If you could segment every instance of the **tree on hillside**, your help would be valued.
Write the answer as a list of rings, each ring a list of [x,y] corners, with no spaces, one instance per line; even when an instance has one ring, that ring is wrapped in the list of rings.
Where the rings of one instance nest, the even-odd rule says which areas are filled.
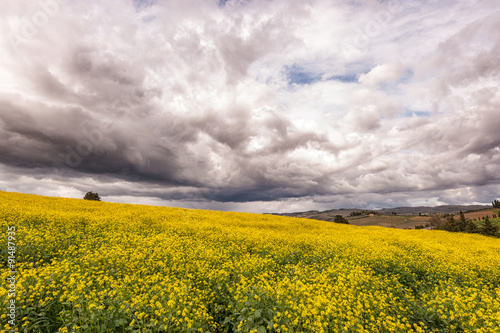
[[[436,214],[431,214],[431,216],[429,222],[430,225],[435,228],[439,228],[441,226],[442,222],[441,218]]]
[[[459,213],[460,216],[456,224],[458,231],[463,232],[465,231],[467,223],[467,219],[466,219],[464,214],[461,210]]]
[[[486,217],[483,227],[481,229],[481,233],[488,236],[494,236],[498,237],[498,233],[499,227],[495,225],[490,221],[488,217]]]
[[[101,199],[97,192],[95,193],[91,191],[86,193],[83,199],[86,200],[101,201]]]
[[[336,215],[333,222],[338,223],[349,224],[348,220],[341,215]]]
[[[500,202],[499,200],[495,200],[492,202],[493,208],[500,208]]]
[[[455,219],[453,215],[448,215],[445,219],[444,221],[439,228],[439,229],[452,232],[456,232],[460,231],[459,222],[456,220]]]
[[[474,222],[471,219],[465,218],[464,212],[460,211],[460,216],[459,220],[457,224],[461,232],[471,233],[475,233],[478,232],[478,228]]]

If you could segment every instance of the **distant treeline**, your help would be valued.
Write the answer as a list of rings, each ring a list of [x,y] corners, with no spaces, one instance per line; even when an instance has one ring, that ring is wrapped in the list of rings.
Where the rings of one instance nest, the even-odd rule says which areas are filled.
[[[483,222],[482,226],[478,226],[473,220],[466,218],[463,212],[460,212],[457,219],[453,214],[445,214],[441,216],[437,215],[432,215],[429,222],[432,227],[436,230],[443,230],[447,231],[454,232],[477,233],[489,236],[500,237],[499,231],[499,227],[491,222],[488,215],[482,218]],[[493,214],[492,218],[496,218],[497,214]]]
[[[349,214],[349,216],[356,216],[371,215],[369,214],[376,215],[380,215],[381,213],[377,211],[364,210],[362,211],[354,211]]]

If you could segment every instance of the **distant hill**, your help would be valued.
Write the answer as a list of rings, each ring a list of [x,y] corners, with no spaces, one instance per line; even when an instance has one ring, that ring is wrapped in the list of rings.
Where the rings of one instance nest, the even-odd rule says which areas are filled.
[[[341,215],[348,218],[349,223],[356,225],[374,225],[403,228],[412,227],[416,225],[422,225],[428,222],[429,217],[423,217],[432,214],[455,214],[461,211],[466,212],[481,210],[491,208],[491,205],[443,205],[432,207],[423,206],[415,207],[406,207],[388,208],[377,210],[371,210],[354,208],[344,209],[334,209],[323,211],[312,210],[303,212],[281,213],[274,213],[273,215],[313,219],[327,221],[333,221],[336,215]],[[376,216],[362,215],[364,216],[350,216],[360,212],[373,212]],[[419,215],[423,215],[420,219]]]
[[[440,205],[442,206],[426,207],[427,206],[411,207],[385,208],[378,211],[382,214],[390,214],[394,211],[396,214],[407,215],[429,214],[433,214],[440,213],[442,214],[447,213],[455,213],[477,210],[487,209],[493,207],[490,205]]]
[[[272,213],[272,215],[276,215],[292,217],[297,217],[315,219],[328,221],[332,220],[332,222],[335,215],[340,215],[347,216],[354,212],[360,212],[365,211],[362,209],[331,209],[333,210],[320,211],[314,210],[302,212],[282,213]]]

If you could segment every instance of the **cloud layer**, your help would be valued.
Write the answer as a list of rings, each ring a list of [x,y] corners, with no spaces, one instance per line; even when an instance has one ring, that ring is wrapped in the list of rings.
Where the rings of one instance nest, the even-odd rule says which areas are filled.
[[[230,0],[144,1],[21,0],[7,4],[0,15],[0,139],[0,189],[75,197],[94,189],[106,200],[250,211],[283,211],[356,206],[383,207],[402,205],[488,202],[499,196],[500,170],[500,12],[489,1],[403,1],[348,3],[341,1]]]

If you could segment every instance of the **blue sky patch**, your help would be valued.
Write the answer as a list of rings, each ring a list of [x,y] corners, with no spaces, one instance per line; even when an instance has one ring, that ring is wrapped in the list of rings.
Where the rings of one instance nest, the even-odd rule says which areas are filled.
[[[291,66],[285,66],[284,70],[285,70],[288,80],[289,84],[297,84],[299,85],[310,84],[321,80],[321,75],[313,72],[308,71],[305,69],[295,64]]]
[[[143,8],[152,6],[156,1],[157,0],[132,0],[133,3],[135,8],[137,9],[141,9]]]
[[[327,80],[339,81],[347,83],[356,82],[357,82],[359,74],[346,74],[344,75],[337,75],[329,77]]]
[[[284,68],[289,84],[295,84],[299,85],[312,84],[316,82],[321,81],[323,76],[326,73],[319,73],[312,71],[308,70],[305,68],[296,64],[289,66],[285,66]],[[326,77],[326,81],[338,81],[342,82],[347,83],[357,82],[358,77],[361,73],[354,72],[341,75],[334,75],[327,78]]]
[[[406,110],[406,113],[405,111],[404,116],[408,117],[412,117],[413,113],[414,114],[419,117],[429,117],[431,116],[431,112],[427,111],[422,111],[410,110]]]

